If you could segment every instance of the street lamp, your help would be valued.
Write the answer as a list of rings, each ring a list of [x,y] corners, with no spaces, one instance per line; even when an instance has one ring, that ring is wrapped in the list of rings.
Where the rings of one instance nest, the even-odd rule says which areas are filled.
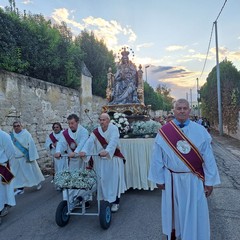
[[[146,65],[145,68],[146,81],[147,83],[147,68],[151,67],[149,66],[151,65]]]

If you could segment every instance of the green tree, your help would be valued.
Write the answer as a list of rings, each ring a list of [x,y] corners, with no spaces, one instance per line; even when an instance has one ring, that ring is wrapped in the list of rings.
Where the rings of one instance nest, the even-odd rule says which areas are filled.
[[[222,109],[223,125],[227,126],[228,132],[235,133],[237,128],[238,122],[238,116],[240,108],[240,74],[236,67],[230,61],[224,60],[219,64],[220,70],[221,93],[222,103]],[[218,109],[217,86],[216,67],[214,67],[207,77],[207,82],[203,86],[200,91],[202,104],[203,114],[205,117],[206,115],[212,124],[218,124]]]
[[[92,91],[94,95],[100,96],[106,98],[107,79],[107,75],[108,69],[110,66],[114,72],[116,68],[114,58],[113,52],[108,50],[103,40],[98,40],[95,36],[93,32],[89,32],[85,29],[75,40],[76,45],[81,47],[81,49],[84,53],[83,60],[93,77],[92,82]]]
[[[173,98],[170,96],[171,90],[169,87],[168,89],[166,85],[164,85],[158,84],[157,89],[156,87],[156,91],[162,98],[163,104],[162,109],[166,111],[170,111],[173,107]]]

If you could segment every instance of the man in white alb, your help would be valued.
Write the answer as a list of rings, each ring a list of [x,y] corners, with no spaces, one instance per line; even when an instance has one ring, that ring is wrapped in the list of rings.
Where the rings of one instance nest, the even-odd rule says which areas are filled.
[[[36,161],[39,157],[36,146],[32,137],[30,133],[25,129],[24,130],[20,121],[15,121],[13,124],[13,130],[10,134],[13,143],[15,148],[15,160],[12,165],[12,170],[15,177],[13,181],[14,188],[18,188],[15,194],[20,194],[24,193],[24,187],[31,187],[36,186],[36,189],[39,190],[41,189],[41,182],[45,180],[45,179],[38,165],[37,161]]]
[[[72,114],[67,117],[69,128],[63,131],[61,136],[56,147],[55,158],[59,158],[67,153],[69,160],[69,169],[72,170],[79,170],[83,168],[83,160],[78,156],[77,155],[81,150],[87,140],[89,136],[88,130],[79,124],[79,118],[76,114]],[[69,192],[70,202],[73,202],[75,196],[76,198],[78,190],[72,190],[70,191]],[[67,199],[66,191],[63,191],[63,199]]]
[[[11,171],[11,166],[14,160],[15,160],[14,153],[14,147],[11,140],[10,135],[5,132],[1,130],[0,131],[0,226],[2,221],[2,217],[7,216],[9,207],[14,206],[15,204],[14,188],[12,182],[12,178],[13,180],[14,176]]]
[[[112,203],[111,212],[117,212],[119,208],[120,195],[125,192],[126,188],[124,176],[124,162],[125,160],[118,147],[119,139],[119,131],[117,127],[110,122],[110,116],[106,113],[104,113],[99,116],[100,126],[92,132],[90,136],[79,155],[85,159],[88,154],[88,160],[90,159],[90,155],[100,155],[98,156],[93,156],[94,168],[100,176],[100,187],[101,185],[100,200],[104,200]]]
[[[175,239],[188,240],[210,240],[210,228],[207,198],[212,192],[213,186],[220,183],[219,175],[211,145],[211,137],[204,127],[194,122],[189,120],[190,109],[188,101],[184,99],[180,99],[176,101],[174,108],[174,114],[175,118],[161,128],[155,140],[149,174],[149,180],[155,182],[162,191],[162,221],[163,233],[167,235],[169,240]]]

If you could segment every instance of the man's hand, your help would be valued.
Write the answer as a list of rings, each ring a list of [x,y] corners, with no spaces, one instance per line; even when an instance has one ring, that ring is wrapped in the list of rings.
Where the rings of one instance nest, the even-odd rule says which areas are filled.
[[[56,158],[60,158],[61,157],[61,153],[59,152],[58,152],[54,154],[55,159]]]
[[[162,190],[165,190],[165,184],[157,184],[157,187]]]
[[[204,189],[206,197],[209,197],[211,194],[213,190],[213,186],[206,186],[205,184]]]
[[[69,153],[68,157],[69,155],[69,158],[73,158],[77,156],[77,153],[73,152]]]
[[[101,157],[107,157],[108,153],[106,150],[104,150],[100,152],[99,155]]]
[[[79,152],[79,156],[81,157],[85,157],[86,155],[86,153],[84,152]]]

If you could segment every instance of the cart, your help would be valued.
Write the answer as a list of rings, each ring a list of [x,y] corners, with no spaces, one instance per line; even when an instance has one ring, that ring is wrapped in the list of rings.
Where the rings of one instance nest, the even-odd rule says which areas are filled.
[[[66,200],[61,201],[58,206],[56,210],[55,217],[56,224],[61,227],[63,227],[67,225],[71,216],[98,216],[99,218],[100,225],[103,229],[107,229],[110,227],[112,215],[111,214],[111,205],[108,201],[100,200],[99,201],[100,183],[99,185],[100,176],[93,170],[87,170],[85,165],[83,170],[79,170],[80,173],[86,171],[92,171],[95,173],[96,179],[95,183],[89,188],[76,188],[66,187],[60,186],[66,194]],[[93,195],[95,195],[97,199],[97,211],[93,212],[88,210],[85,203],[93,200]],[[74,196],[71,200],[70,194],[71,196],[71,191],[74,191]],[[70,174],[72,173],[68,169],[68,173]]]

